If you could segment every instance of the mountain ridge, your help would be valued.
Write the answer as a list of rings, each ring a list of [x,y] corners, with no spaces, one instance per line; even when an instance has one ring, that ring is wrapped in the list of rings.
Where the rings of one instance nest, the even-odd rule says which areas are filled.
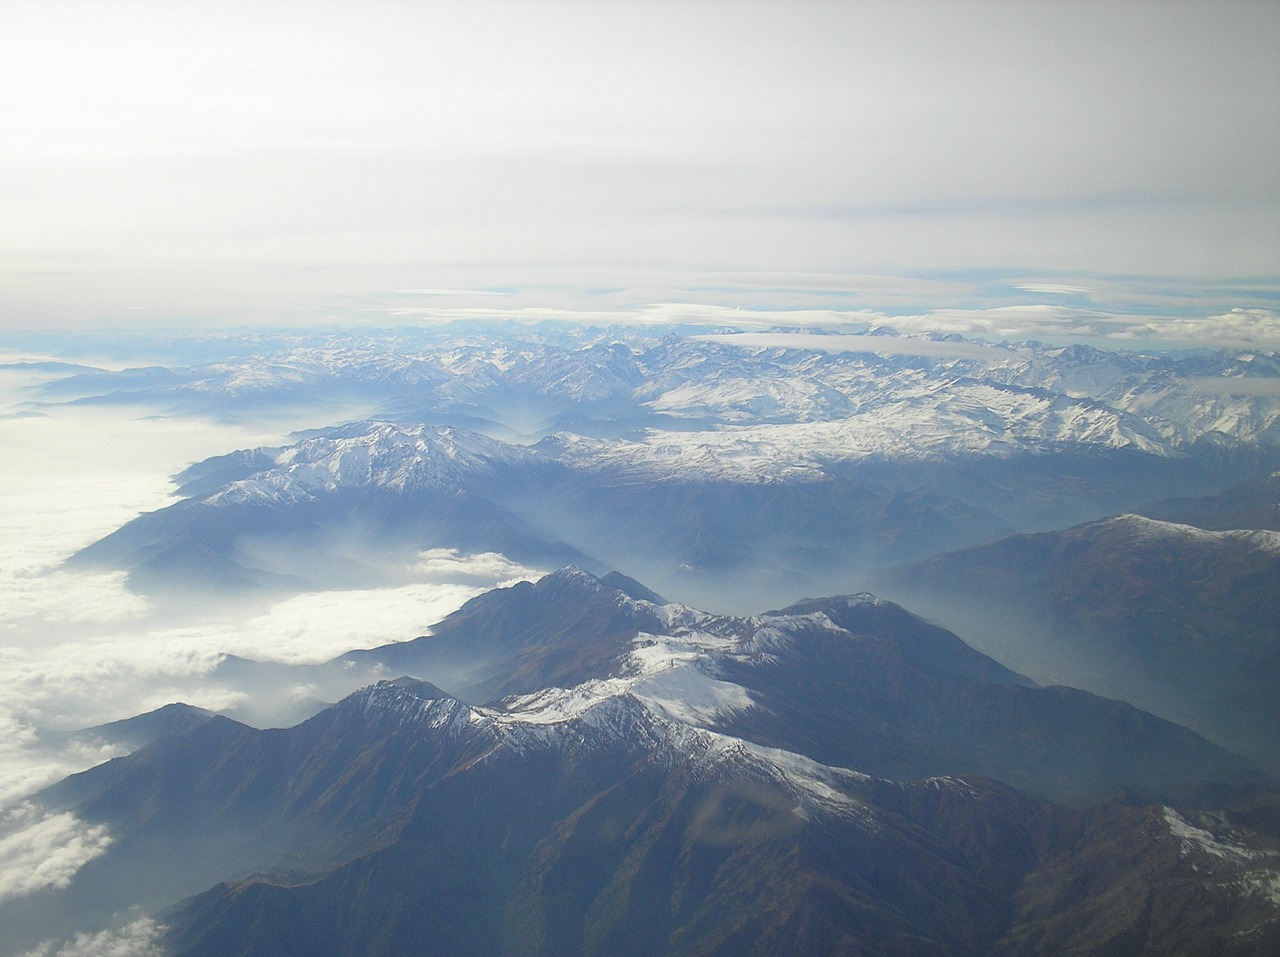
[[[604,954],[643,940],[641,954],[740,953],[859,946],[874,954],[925,948],[943,955],[1016,954],[1144,940],[1152,954],[1179,954],[1173,915],[1197,913],[1197,940],[1212,948],[1254,933],[1240,954],[1264,954],[1280,924],[1280,896],[1247,890],[1280,882],[1280,839],[1237,808],[1280,806],[1280,797],[1239,761],[1166,722],[1070,689],[1039,688],[893,604],[865,594],[801,602],[775,613],[733,618],[629,596],[639,583],[567,566],[545,577],[478,596],[419,641],[468,646],[487,663],[483,683],[531,682],[532,690],[469,704],[429,673],[378,680],[292,728],[259,731],[220,716],[66,780],[39,796],[47,809],[107,828],[111,843],[55,899],[40,902],[46,920],[109,913],[132,904],[164,909],[165,945],[176,957],[393,954],[426,946],[455,953]],[[1029,795],[981,772],[995,754],[990,770],[1077,803],[1071,807]],[[1165,767],[1181,754],[1184,766],[1163,782],[1138,755],[1152,747]],[[1151,922],[1126,904],[1134,886],[1152,899]],[[1094,885],[1084,897],[1071,882],[1086,872]],[[1089,741],[1109,762],[1091,764]],[[1190,786],[1198,773],[1218,790]],[[1058,742],[1040,757],[1036,741]]]

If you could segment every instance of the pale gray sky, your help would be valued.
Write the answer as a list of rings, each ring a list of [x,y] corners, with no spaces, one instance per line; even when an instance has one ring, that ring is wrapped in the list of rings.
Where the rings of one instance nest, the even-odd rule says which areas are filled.
[[[507,2],[44,0],[4,0],[0,62],[0,329],[116,322],[402,320],[420,308],[628,308],[673,301],[788,308],[976,308],[1087,299],[1074,305],[1182,316],[1277,308],[1280,278],[1280,3],[728,2],[513,0]],[[1133,305],[1141,297],[1179,298],[1175,285],[1203,304]]]

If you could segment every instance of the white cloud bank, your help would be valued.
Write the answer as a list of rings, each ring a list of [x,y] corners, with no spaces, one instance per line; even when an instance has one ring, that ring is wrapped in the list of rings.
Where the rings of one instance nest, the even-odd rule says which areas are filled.
[[[1151,316],[1138,314],[1123,314],[1051,304],[1032,304],[980,309],[941,309],[914,316],[884,316],[884,324],[909,333],[936,332],[1005,340],[1091,341],[1117,348],[1140,347],[1280,350],[1280,312],[1259,308],[1237,308],[1225,313],[1198,317]]]
[[[713,334],[693,337],[698,339],[747,348],[796,348],[836,353],[845,352],[860,352],[890,355],[906,355],[952,357],[994,358],[1000,350],[996,347],[970,342],[948,342],[917,338],[863,335],[792,333],[735,333],[731,334]]]
[[[1211,349],[1245,348],[1280,352],[1280,312],[1266,307],[1240,307],[1189,315],[1115,310],[1048,302],[967,308],[939,307],[920,312],[896,313],[874,309],[798,308],[760,308],[696,302],[664,302],[633,309],[503,308],[474,307],[411,311],[416,319],[426,322],[447,322],[460,319],[505,320],[531,324],[548,321],[600,326],[701,327],[718,330],[701,338],[727,334],[724,329],[741,333],[731,341],[748,344],[747,334],[775,336],[807,334],[799,331],[781,332],[777,329],[819,331],[856,336],[877,325],[915,336],[931,333],[1010,341],[1087,342],[1110,348]],[[918,341],[885,340],[876,351],[927,354],[946,348],[964,350],[966,346],[936,346]],[[1139,293],[1127,294],[1116,287],[1108,294],[1112,298],[1129,298],[1167,308],[1174,297]],[[1085,287],[1062,285],[1037,291],[1057,295],[1084,295]],[[831,337],[828,347],[841,348],[838,337]],[[1023,284],[1015,288],[1043,287],[1049,284]],[[732,294],[721,297],[731,300],[744,297]],[[755,342],[781,341],[758,338]]]

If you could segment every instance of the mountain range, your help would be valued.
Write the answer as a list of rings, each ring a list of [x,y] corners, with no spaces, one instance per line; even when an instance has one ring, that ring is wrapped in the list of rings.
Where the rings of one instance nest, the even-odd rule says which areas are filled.
[[[42,386],[45,401],[153,403],[184,412],[259,415],[274,406],[332,408],[347,400],[392,421],[449,423],[525,442],[562,430],[607,440],[650,427],[664,433],[843,422],[860,426],[845,431],[857,454],[926,456],[945,451],[1083,444],[1128,447],[1168,456],[1195,444],[1274,444],[1280,429],[1276,392],[1246,387],[1280,378],[1275,356],[1236,352],[1171,355],[1107,352],[1085,346],[1051,347],[1033,343],[976,344],[954,336],[907,337],[883,327],[867,328],[860,335],[785,337],[786,346],[738,345],[734,335],[647,334],[633,330],[469,325],[456,322],[430,330],[401,330],[385,334],[271,338],[245,342],[242,354],[191,366],[86,371],[74,369]],[[821,446],[828,430],[818,428],[809,442]],[[652,450],[627,452],[627,457],[652,459]]]
[[[640,471],[634,462],[609,463],[598,458],[606,443],[561,434],[532,447],[517,446],[452,427],[363,422],[325,430],[289,446],[247,450],[198,463],[176,477],[183,502],[143,516],[73,556],[72,564],[128,570],[134,587],[147,592],[202,587],[298,590],[383,583],[391,568],[408,564],[419,551],[445,547],[467,553],[494,552],[539,568],[571,562],[600,571],[623,566],[684,599],[740,611],[744,592],[766,603],[864,578],[870,569],[999,539],[1059,512],[1091,514],[1142,498],[1140,489],[1165,487],[1186,462],[1119,449],[1003,456],[984,453],[934,463],[880,461],[838,462],[776,474],[762,465],[754,478],[716,471],[727,453],[713,445],[675,444],[666,454],[689,474]],[[751,453],[763,461],[803,462],[801,452],[767,443]]]
[[[142,518],[81,553],[76,561],[129,570],[134,587],[150,592],[193,585],[284,590],[362,585],[386,579],[385,551],[400,565],[417,550],[493,551],[541,569],[572,563],[601,572],[617,567],[688,603],[735,612],[760,611],[806,594],[836,594],[885,566],[1139,509],[1159,498],[1197,496],[1280,465],[1280,390],[1273,356],[1214,352],[1180,357],[1025,344],[982,345],[944,338],[915,339],[872,328],[857,336],[805,336],[806,347],[737,347],[733,335],[648,335],[620,330],[484,329],[453,326],[385,339],[350,336],[284,343],[204,365],[72,374],[44,383],[42,402],[124,403],[165,412],[255,417],[304,406],[344,423],[302,432],[291,445],[243,450],[195,464],[176,478],[185,502]]]
[[[171,955],[446,954],[1090,953],[1269,954],[1280,939],[1280,794],[1246,762],[1189,731],[1127,705],[1069,689],[1040,687],[901,608],[865,594],[809,601],[755,617],[720,617],[668,602],[623,575],[603,579],[574,567],[479,596],[435,627],[431,636],[341,657],[331,668],[412,673],[366,686],[293,728],[261,731],[214,715],[40,793],[40,807],[106,829],[111,842],[61,889],[0,905],[8,926],[24,929],[28,947],[58,927],[144,909],[159,919],[158,942]]]

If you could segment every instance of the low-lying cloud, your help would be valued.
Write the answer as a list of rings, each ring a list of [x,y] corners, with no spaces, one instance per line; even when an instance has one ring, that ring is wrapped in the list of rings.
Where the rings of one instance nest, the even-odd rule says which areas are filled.
[[[0,578],[0,635],[17,632],[36,620],[45,625],[112,624],[140,619],[147,613],[149,605],[145,599],[127,589],[125,572],[68,572],[57,568],[13,571],[10,575]]]
[[[188,420],[138,418],[138,409],[52,407],[41,420],[0,420],[0,444],[8,451],[6,467],[0,474],[0,496],[11,505],[0,514],[0,658],[0,811],[66,775],[100,763],[120,753],[114,746],[43,733],[38,729],[71,730],[99,725],[178,701],[234,715],[261,695],[216,671],[227,655],[286,664],[315,664],[349,651],[414,638],[481,591],[543,573],[493,553],[469,555],[442,548],[404,557],[400,566],[385,568],[387,586],[219,600],[204,595],[156,604],[129,589],[124,573],[79,570],[61,565],[69,555],[139,514],[174,501],[169,476],[204,457],[258,444],[283,444],[285,435]],[[301,710],[315,701],[317,691],[301,678],[292,693]],[[31,832],[31,840],[71,826],[65,819]],[[80,847],[94,848],[94,835],[84,833]]]
[[[1280,314],[1268,308],[1242,307],[1199,315],[1158,314],[1124,311],[1128,308],[1187,308],[1192,301],[1221,302],[1225,294],[1208,290],[1197,298],[1111,290],[1103,296],[1094,288],[1067,283],[1033,282],[1003,286],[1005,297],[972,294],[966,298],[982,301],[1007,297],[1008,291],[1053,297],[1053,301],[953,307],[940,303],[917,313],[896,313],[880,308],[767,308],[673,301],[632,308],[598,309],[546,308],[537,307],[388,310],[391,315],[445,323],[462,318],[533,324],[550,321],[571,324],[690,328],[703,327],[726,333],[784,335],[777,329],[819,331],[857,335],[880,325],[912,336],[930,333],[974,337],[990,341],[1085,342],[1118,348],[1253,348],[1268,351],[1280,350]],[[931,355],[936,353],[908,351],[933,347],[900,341],[886,341],[875,351]],[[1057,297],[1076,297],[1089,301],[1089,306],[1064,303]],[[758,301],[737,293],[720,296],[726,300]],[[925,296],[927,307],[935,297]]]
[[[234,716],[252,698],[252,692],[210,677],[228,654],[261,661],[297,665],[321,663],[350,650],[412,639],[484,590],[542,574],[495,555],[479,555],[474,563],[455,553],[433,552],[422,561],[415,582],[392,587],[306,593],[279,598],[262,606],[212,605],[180,622],[149,615],[130,619],[66,622],[54,604],[45,617],[34,603],[19,621],[8,620],[0,655],[0,685],[7,691],[0,713],[2,771],[0,775],[0,805],[115,755],[84,747],[51,749],[40,744],[33,727],[78,729],[138,714],[177,700]],[[75,582],[77,575],[64,572],[64,586]],[[118,607],[114,599],[103,604],[107,612]],[[53,600],[53,589],[40,593]]]
[[[323,662],[352,649],[369,648],[426,634],[429,627],[481,592],[517,581],[539,577],[543,573],[490,553],[472,557],[448,550],[437,550],[437,554],[410,567],[416,579],[413,583],[392,587],[305,593],[280,600],[253,618],[211,623],[203,641],[226,652],[261,660],[298,664]]]
[[[51,814],[31,804],[22,804],[6,813],[0,821],[0,902],[50,888],[65,888],[83,865],[104,853],[111,842],[106,825],[85,823],[69,812]]]
[[[50,940],[25,953],[20,957],[163,957],[164,951],[159,942],[166,928],[149,917],[140,916],[117,928],[110,928],[95,932],[78,932],[70,940]]]
[[[38,731],[31,723],[19,719],[13,707],[0,707],[0,815],[16,806],[26,797],[68,775],[96,765],[122,754],[121,749],[109,743],[69,740],[58,746],[47,746],[42,743]],[[16,693],[9,698],[20,708]]]
[[[1234,309],[1226,313],[1199,317],[1148,316],[1116,313],[1054,304],[1030,304],[981,309],[941,309],[914,316],[885,316],[884,324],[907,333],[941,332],[1003,340],[1029,340],[1110,342],[1117,348],[1141,347],[1280,350],[1280,314],[1268,309]]]
[[[693,337],[701,340],[748,348],[790,348],[814,350],[834,353],[849,352],[860,352],[894,355],[994,359],[1001,351],[998,347],[969,342],[955,342],[916,338],[847,334],[780,333],[729,333]]]

